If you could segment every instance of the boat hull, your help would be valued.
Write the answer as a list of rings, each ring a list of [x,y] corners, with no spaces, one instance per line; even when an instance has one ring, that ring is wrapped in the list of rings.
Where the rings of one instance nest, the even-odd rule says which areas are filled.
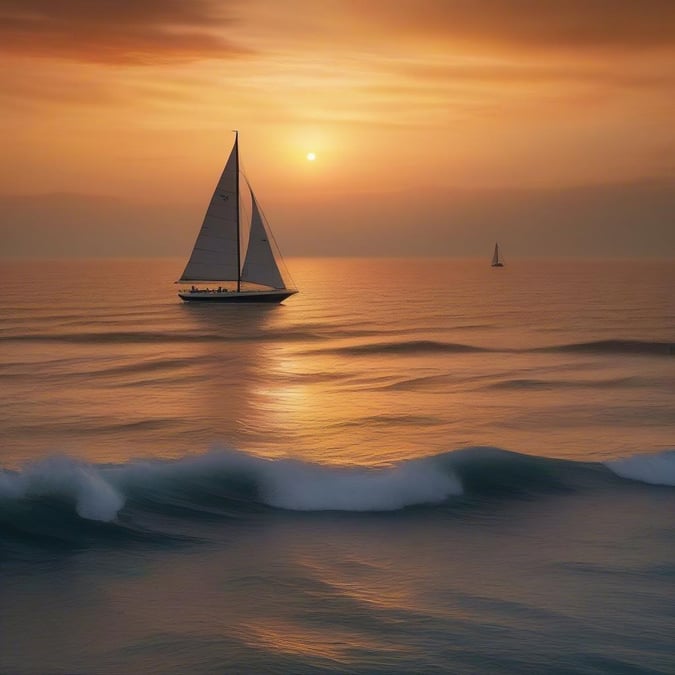
[[[217,303],[237,304],[244,303],[279,303],[298,292],[294,290],[276,290],[274,291],[243,291],[239,292],[233,291],[224,292],[210,291],[194,291],[179,292],[178,294],[181,299],[186,302]]]

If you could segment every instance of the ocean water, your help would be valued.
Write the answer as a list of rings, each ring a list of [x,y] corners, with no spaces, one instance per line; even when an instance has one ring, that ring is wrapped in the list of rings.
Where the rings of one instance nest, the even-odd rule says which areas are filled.
[[[672,261],[512,261],[496,271],[485,260],[291,259],[288,265],[301,292],[278,307],[193,306],[179,302],[174,284],[184,260],[34,261],[3,262],[0,302],[0,673],[675,673],[675,265]]]

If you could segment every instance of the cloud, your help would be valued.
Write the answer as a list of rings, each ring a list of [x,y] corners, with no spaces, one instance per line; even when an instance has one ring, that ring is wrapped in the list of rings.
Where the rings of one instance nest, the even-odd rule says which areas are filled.
[[[144,64],[162,62],[190,61],[198,59],[236,57],[248,51],[224,38],[221,32],[233,23],[232,14],[222,11],[230,8],[230,3],[221,1],[217,5],[209,0],[33,0],[0,0],[0,41],[2,51],[8,54],[36,57],[57,57],[75,61],[108,64]]]
[[[152,64],[213,58],[230,58],[250,53],[250,48],[234,39],[235,28],[272,37],[271,51],[284,44],[295,51],[315,42],[317,48],[352,50],[355,44],[397,44],[399,51],[405,51],[413,43],[439,42],[447,46],[470,47],[472,51],[589,50],[633,51],[675,48],[675,3],[670,0],[546,0],[347,0],[319,4],[312,0],[249,0],[245,3],[238,0],[0,0],[0,49],[7,54],[68,59],[81,62],[109,64]]]
[[[440,37],[445,40],[512,47],[522,50],[529,48],[613,49],[630,49],[675,48],[675,4],[670,0],[646,0],[640,4],[632,0],[492,0],[368,0],[343,0],[342,6],[359,17],[359,21],[370,30],[377,25],[381,32]]]

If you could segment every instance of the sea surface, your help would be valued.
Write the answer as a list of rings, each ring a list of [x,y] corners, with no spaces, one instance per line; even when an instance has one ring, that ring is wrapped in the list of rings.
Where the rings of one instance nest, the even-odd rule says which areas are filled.
[[[0,267],[0,674],[370,673],[659,673],[675,673],[675,261],[509,260],[503,269],[491,269],[488,260],[431,259],[289,259],[287,264],[301,292],[278,307],[181,304],[174,285],[185,260],[4,261]]]

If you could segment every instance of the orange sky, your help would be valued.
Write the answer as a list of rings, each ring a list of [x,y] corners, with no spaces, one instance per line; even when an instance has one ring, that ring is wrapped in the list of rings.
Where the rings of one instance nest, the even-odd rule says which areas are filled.
[[[675,2],[663,0],[283,0],[0,0],[0,27],[3,158],[0,179],[3,255],[187,255],[232,141],[231,128],[240,129],[242,158],[285,255],[403,253],[483,256],[497,237],[512,257],[519,255],[675,255]]]

